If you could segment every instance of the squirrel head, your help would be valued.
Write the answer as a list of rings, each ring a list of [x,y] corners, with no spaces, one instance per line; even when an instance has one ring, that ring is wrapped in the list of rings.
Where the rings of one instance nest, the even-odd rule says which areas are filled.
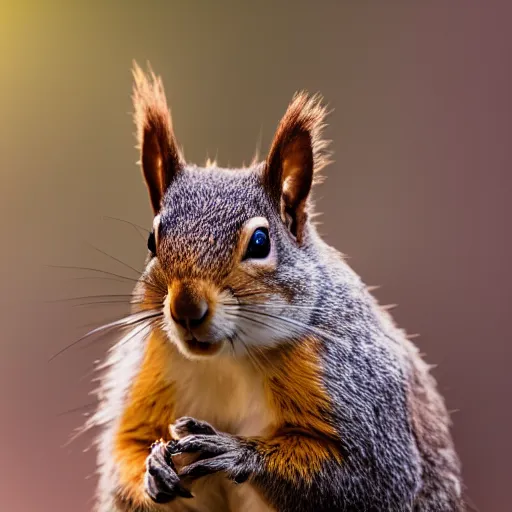
[[[311,314],[312,293],[309,278],[315,235],[311,220],[311,189],[320,169],[327,164],[326,143],[321,137],[326,111],[319,96],[301,92],[294,96],[278,127],[266,159],[241,169],[224,169],[209,161],[204,168],[187,163],[176,140],[162,82],[151,70],[146,74],[134,63],[134,115],[141,158],[140,162],[154,215],[153,228],[148,240],[149,256],[137,291],[145,308],[163,307],[163,330],[187,357],[206,357],[221,353],[242,354],[252,347],[261,348],[292,341],[305,332],[302,328]]]

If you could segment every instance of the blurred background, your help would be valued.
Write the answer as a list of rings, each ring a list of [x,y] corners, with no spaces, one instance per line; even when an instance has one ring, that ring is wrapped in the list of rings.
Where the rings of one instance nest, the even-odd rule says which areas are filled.
[[[462,459],[468,495],[481,512],[504,512],[510,500],[512,339],[510,326],[512,285],[510,108],[511,68],[510,4],[487,2],[244,2],[212,1],[34,2],[0,1],[0,210],[1,262],[0,427],[0,491],[2,511],[90,511],[94,482],[94,460],[88,436],[63,446],[91,408],[91,371],[94,360],[105,355],[106,342],[82,342],[49,363],[48,358],[93,327],[122,315],[128,310],[125,297],[111,297],[108,304],[85,304],[103,299],[56,300],[94,295],[130,293],[136,273],[124,264],[140,269],[146,252],[146,241],[129,222],[150,227],[151,211],[137,161],[130,102],[132,59],[150,63],[163,76],[177,134],[188,159],[202,165],[207,156],[218,158],[220,166],[248,164],[259,143],[263,155],[295,89],[321,92],[333,111],[326,134],[332,141],[335,163],[326,170],[327,181],[315,191],[318,207],[323,213],[321,231],[329,242],[350,257],[349,261],[369,285],[382,285],[376,293],[382,303],[396,303],[395,318],[409,333],[420,333],[416,341],[430,362],[453,417],[455,441]],[[126,279],[91,271],[50,266],[86,267],[124,275]]]

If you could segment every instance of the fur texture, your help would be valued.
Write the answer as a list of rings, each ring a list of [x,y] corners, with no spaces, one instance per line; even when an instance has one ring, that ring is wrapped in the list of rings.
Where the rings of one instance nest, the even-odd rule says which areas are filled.
[[[413,344],[384,311],[337,251],[323,242],[311,221],[310,189],[314,174],[327,163],[321,132],[326,112],[318,97],[297,94],[279,126],[267,160],[244,169],[221,169],[210,161],[205,169],[185,163],[177,149],[161,80],[136,68],[135,106],[143,172],[155,213],[156,254],[148,254],[146,268],[134,293],[134,315],[125,320],[131,332],[113,347],[106,362],[99,394],[100,406],[88,425],[102,428],[98,443],[99,486],[97,512],[208,511],[273,511],[277,512],[358,511],[463,511],[460,466],[450,435],[448,414],[434,382]],[[177,322],[172,313],[178,292],[187,289],[188,299],[206,305],[204,317],[186,317]],[[247,260],[244,255],[257,227],[268,230],[271,245],[267,256]],[[145,146],[145,137],[158,141]]]

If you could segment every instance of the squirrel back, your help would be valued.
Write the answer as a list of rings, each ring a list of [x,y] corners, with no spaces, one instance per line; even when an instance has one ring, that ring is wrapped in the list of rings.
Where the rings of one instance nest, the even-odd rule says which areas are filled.
[[[154,214],[146,267],[134,292],[134,313],[123,323],[132,330],[111,350],[100,390],[100,407],[89,424],[102,427],[98,459],[100,470],[99,511],[179,510],[183,501],[194,510],[245,510],[248,502],[230,487],[233,480],[252,492],[255,510],[298,511],[320,510],[463,511],[460,466],[449,432],[449,418],[428,367],[404,332],[398,328],[342,256],[320,238],[313,222],[312,186],[329,160],[321,133],[327,112],[319,96],[297,93],[280,123],[266,160],[241,169],[222,169],[213,162],[202,168],[186,163],[175,137],[161,79],[135,67],[134,106],[142,169]],[[197,484],[207,474],[213,479],[208,492]],[[201,489],[191,498],[188,490]]]

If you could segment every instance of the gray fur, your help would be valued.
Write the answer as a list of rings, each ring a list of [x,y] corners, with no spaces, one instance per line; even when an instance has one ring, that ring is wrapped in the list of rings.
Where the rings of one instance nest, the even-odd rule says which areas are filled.
[[[329,461],[313,478],[313,483],[287,481],[267,472],[261,456],[248,439],[192,421],[182,422],[191,432],[177,444],[177,451],[202,453],[203,458],[183,470],[184,481],[219,472],[238,482],[248,480],[260,490],[270,505],[278,512],[348,511],[417,512],[458,512],[464,510],[460,466],[449,432],[450,421],[441,396],[416,348],[377,303],[360,279],[349,267],[339,253],[321,240],[311,219],[311,200],[300,215],[300,241],[291,234],[273,194],[268,189],[265,162],[246,169],[201,168],[175,161],[171,183],[161,200],[158,255],[147,260],[148,265],[137,289],[137,298],[157,295],[163,304],[165,292],[155,292],[148,283],[157,283],[156,289],[165,290],[167,282],[177,279],[207,278],[217,286],[226,288],[234,299],[248,292],[229,280],[236,264],[234,258],[242,226],[253,217],[268,218],[270,236],[278,261],[276,269],[259,277],[269,290],[279,290],[280,294],[262,294],[269,305],[287,303],[279,309],[267,309],[265,322],[278,333],[271,346],[263,334],[247,341],[252,350],[285,349],[309,334],[320,340],[321,381],[332,403],[331,409],[325,411],[325,420],[336,427],[343,463]],[[100,484],[100,511],[135,509],[116,501],[116,469],[109,455],[116,426],[144,349],[144,343],[124,345],[120,343],[112,352],[108,364],[111,368],[103,380],[101,406],[91,423],[104,429],[99,442]],[[242,336],[241,323],[225,327],[225,337]],[[245,357],[235,339],[232,357]],[[172,472],[165,477],[174,490],[178,482]],[[309,123],[315,123],[314,111],[309,103]],[[281,137],[286,141],[286,126],[280,128]]]
[[[288,313],[329,336],[323,339],[323,382],[334,404],[333,419],[343,444],[344,464],[340,467],[328,464],[311,488],[283,490],[285,482],[276,482],[275,476],[256,473],[256,479],[280,511],[358,510],[401,511],[462,511],[460,467],[448,430],[449,419],[428,368],[403,332],[395,327],[342,257],[319,238],[313,225],[308,225],[303,247],[296,247],[255,177],[259,172],[210,170],[201,176],[195,171],[183,174],[182,180],[166,198],[166,218],[175,220],[166,224],[164,239],[173,240],[172,231],[178,224],[185,240],[191,240],[193,232],[204,236],[195,236],[192,248],[178,247],[175,254],[183,250],[204,251],[204,265],[212,265],[213,255],[219,272],[228,266],[237,226],[249,217],[264,216],[271,220],[271,235],[280,256],[278,269],[270,279],[293,292],[292,305],[313,305],[312,312]],[[219,244],[213,253],[202,241],[219,225],[226,227],[219,235]],[[237,195],[244,196],[243,202],[234,203]],[[185,183],[190,191],[187,202]]]

